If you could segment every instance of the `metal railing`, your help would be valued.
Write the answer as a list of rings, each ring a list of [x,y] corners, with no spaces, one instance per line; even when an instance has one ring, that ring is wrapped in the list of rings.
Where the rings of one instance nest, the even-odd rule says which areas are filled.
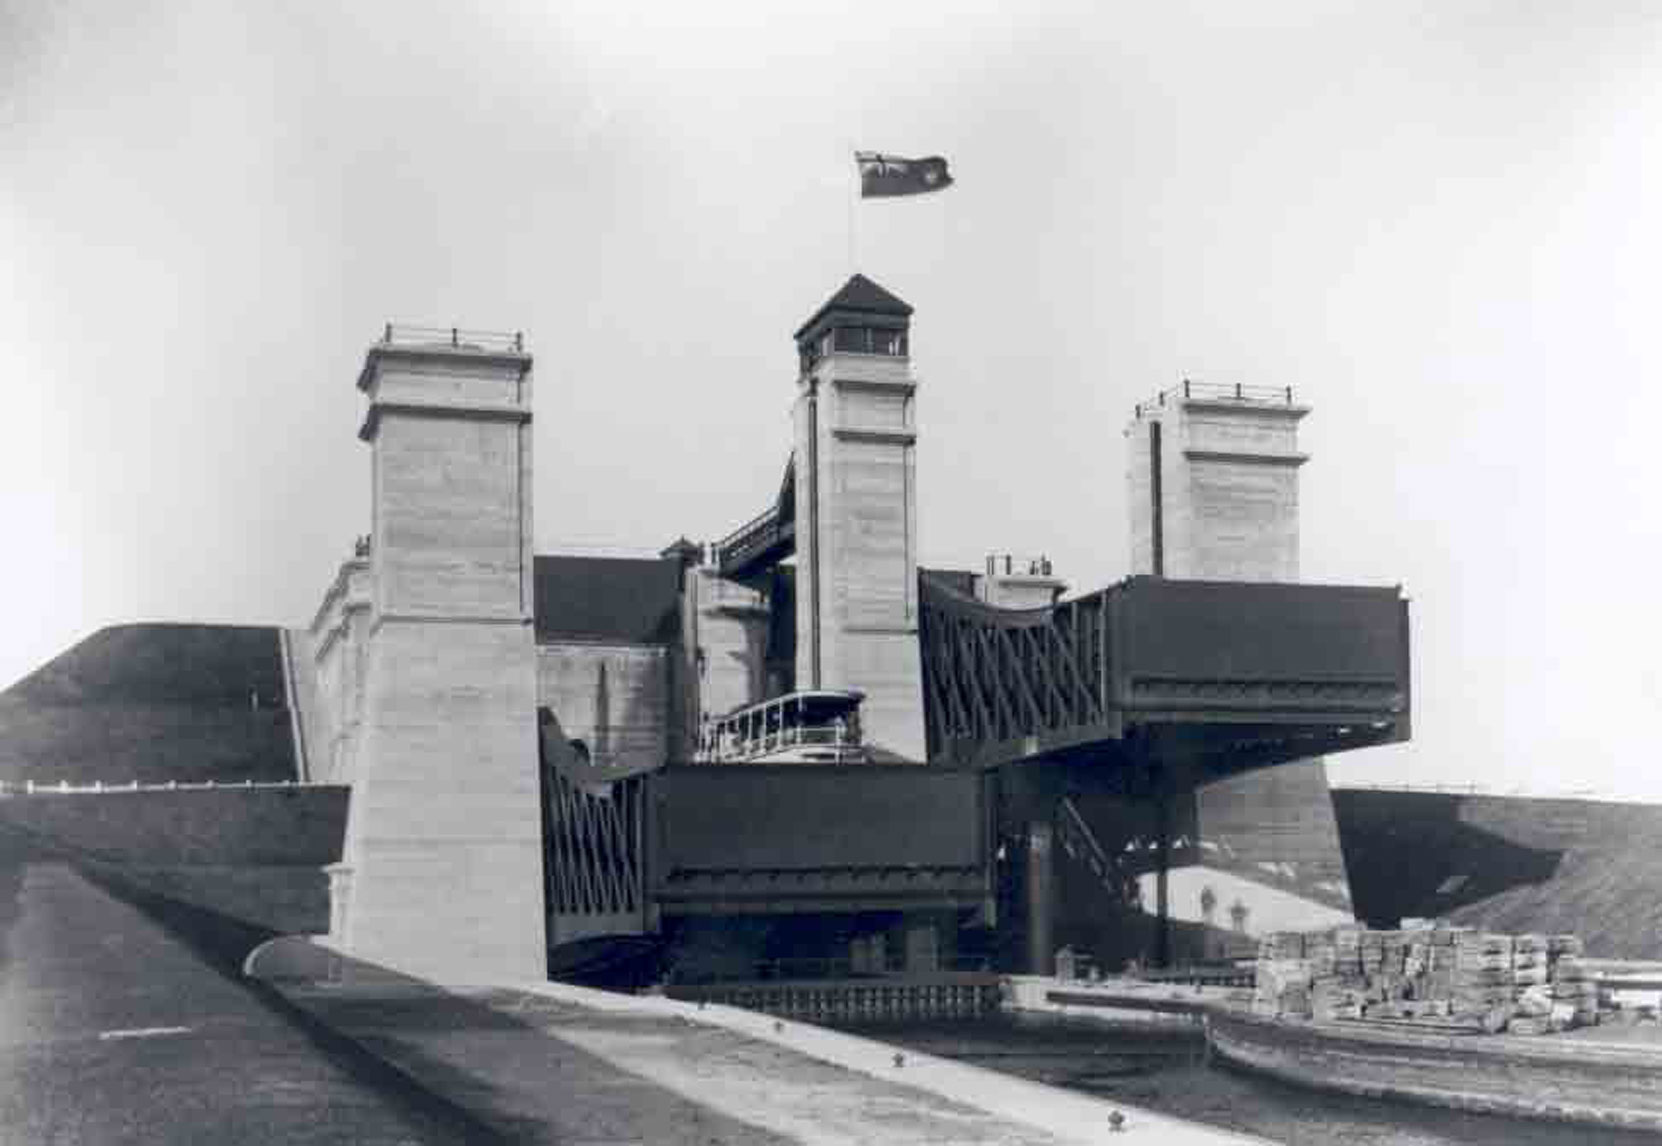
[[[462,350],[524,353],[524,332],[505,332],[474,330],[456,327],[441,328],[402,324],[387,322],[384,327],[381,345],[394,346],[441,346]]]
[[[1226,401],[1265,405],[1292,405],[1294,400],[1292,387],[1250,386],[1238,383],[1234,384],[1203,383],[1184,378],[1180,384],[1161,391],[1151,400],[1136,405],[1136,416],[1141,417],[1155,409],[1167,406],[1167,399]]]
[[[87,784],[72,784],[66,780],[55,783],[44,783],[28,780],[21,782],[0,780],[0,797],[24,795],[64,795],[167,791],[241,790],[254,789],[289,789],[301,787],[332,787],[337,785],[318,782],[296,781],[263,781],[219,782],[215,781],[185,782],[172,781],[152,784],[141,784],[136,780],[122,785],[97,781]]]
[[[759,960],[754,965],[752,975],[755,980],[824,980],[845,979],[858,975],[905,975],[904,952],[897,949],[886,951],[883,970],[857,972],[853,961],[845,957],[790,957]],[[938,960],[934,972],[957,973],[992,973],[993,960],[985,955]]]
[[[1329,786],[1335,790],[1346,790],[1461,795],[1513,798],[1542,799],[1570,799],[1649,804],[1658,802],[1616,792],[1587,788],[1544,790],[1519,787],[1506,788],[1472,782],[1420,784],[1332,780]]]
[[[794,532],[794,522],[783,518],[776,504],[744,524],[715,544],[717,563],[722,570],[728,570],[744,564],[754,557],[782,541],[788,531]]]
[[[985,558],[986,576],[1002,575],[1052,576],[1052,563],[1047,556],[1024,556],[1005,553],[1003,554],[988,554]]]
[[[768,754],[793,748],[827,747],[857,755],[864,755],[859,732],[847,727],[816,725],[788,725],[748,737],[733,733],[726,735],[714,731],[706,736],[700,752],[700,759],[714,763],[733,763],[749,761]]]

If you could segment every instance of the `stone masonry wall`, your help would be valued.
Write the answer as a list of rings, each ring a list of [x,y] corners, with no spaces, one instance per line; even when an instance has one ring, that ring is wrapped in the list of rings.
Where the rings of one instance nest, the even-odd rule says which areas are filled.
[[[670,649],[662,646],[571,644],[540,645],[537,650],[537,700],[553,710],[567,738],[583,740],[596,764],[654,768],[666,762],[670,716]]]

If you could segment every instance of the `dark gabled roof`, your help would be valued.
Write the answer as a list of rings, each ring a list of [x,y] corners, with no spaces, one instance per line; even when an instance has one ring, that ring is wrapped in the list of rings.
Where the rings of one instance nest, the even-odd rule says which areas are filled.
[[[534,596],[536,638],[542,644],[563,639],[634,644],[669,644],[678,638],[682,564],[678,558],[624,558],[555,555],[535,557]]]
[[[795,337],[799,340],[824,317],[834,311],[880,315],[907,319],[914,311],[911,306],[862,274],[856,273],[809,318],[796,332]]]

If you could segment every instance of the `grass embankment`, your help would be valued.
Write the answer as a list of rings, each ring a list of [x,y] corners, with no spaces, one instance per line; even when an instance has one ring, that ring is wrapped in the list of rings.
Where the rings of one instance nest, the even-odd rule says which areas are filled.
[[[0,781],[9,782],[143,784],[290,780],[297,775],[277,628],[183,624],[137,624],[109,627],[90,636],[0,694]]]

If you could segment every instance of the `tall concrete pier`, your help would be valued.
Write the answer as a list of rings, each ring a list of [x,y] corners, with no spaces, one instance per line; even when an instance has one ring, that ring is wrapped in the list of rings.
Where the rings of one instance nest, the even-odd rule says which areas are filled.
[[[1132,572],[1185,579],[1291,583],[1299,580],[1299,473],[1309,456],[1298,448],[1298,426],[1311,408],[1294,400],[1292,389],[1185,382],[1138,406],[1125,432]],[[1199,897],[1214,884],[1239,907],[1237,929],[1255,931],[1268,925],[1323,926],[1343,917],[1349,903],[1348,882],[1323,761],[1317,757],[1201,784],[1193,794],[1193,824],[1200,836],[1251,841],[1252,862],[1295,872],[1301,890],[1321,888],[1320,901],[1269,895],[1246,884],[1224,883],[1202,863],[1179,872],[1173,888],[1163,864],[1154,889],[1159,917],[1210,923]],[[1185,785],[1173,780],[1160,793],[1160,823],[1164,830]],[[1169,845],[1169,831],[1157,833]]]
[[[530,487],[531,360],[516,338],[402,337],[389,327],[388,338],[370,348],[358,384],[370,401],[360,435],[373,449],[373,528],[369,550],[372,589],[361,739],[351,778],[353,793],[342,863],[333,875],[335,938],[351,956],[445,983],[495,983],[544,978],[546,955],[536,717],[537,673],[534,641]]]
[[[926,758],[918,639],[915,384],[911,370],[908,339],[912,307],[863,276],[855,275],[796,332],[800,366],[795,414],[797,593],[797,688],[858,688],[866,694],[861,713],[868,742],[887,758],[921,762]]]
[[[1138,406],[1126,434],[1133,573],[1186,579],[1296,582],[1299,574],[1298,471],[1308,456],[1297,450],[1297,427],[1310,408],[1293,402],[1291,390],[1196,384],[1187,381]]]

